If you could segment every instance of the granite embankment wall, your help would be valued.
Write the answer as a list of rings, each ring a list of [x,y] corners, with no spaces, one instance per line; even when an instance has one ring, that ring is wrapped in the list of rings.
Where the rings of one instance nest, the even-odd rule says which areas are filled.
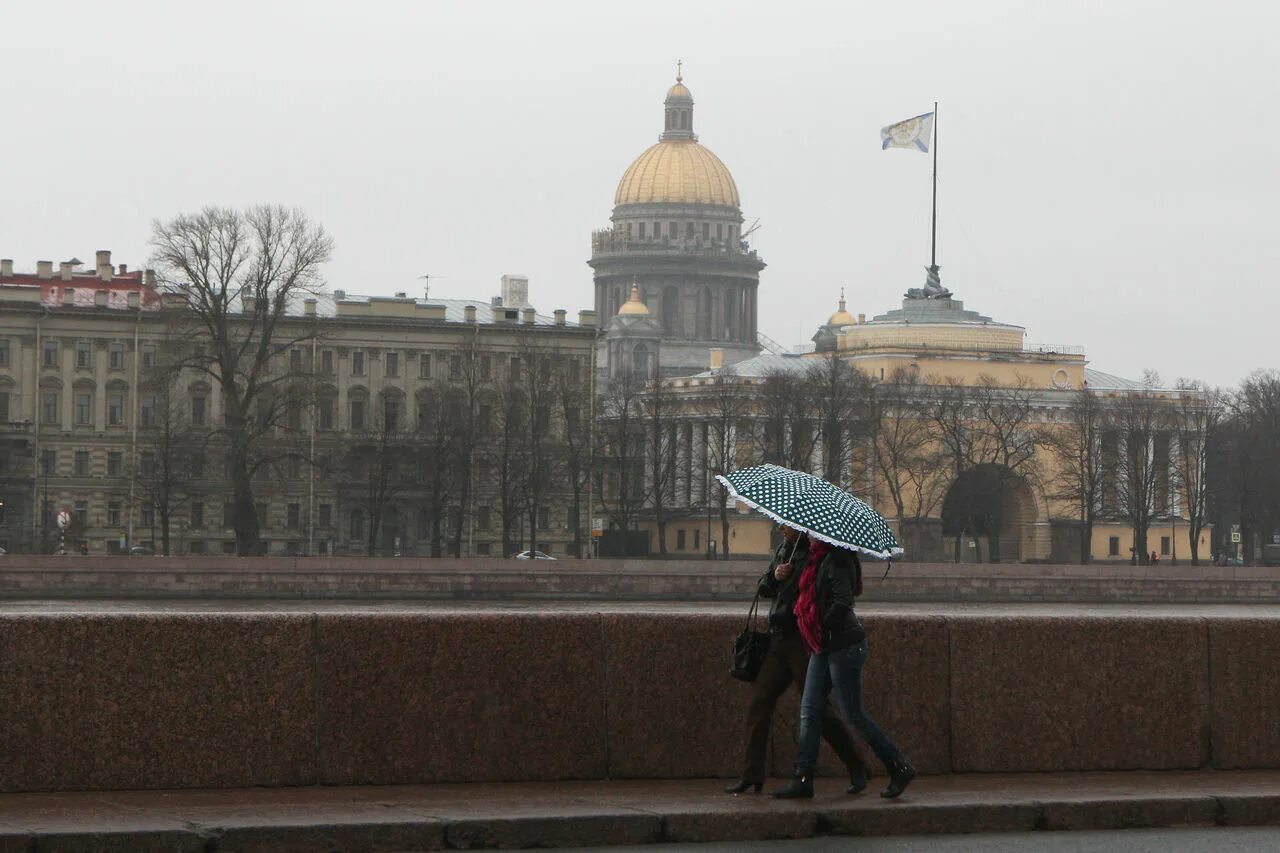
[[[0,558],[0,598],[455,599],[567,599],[677,601],[737,601],[749,597],[764,561],[563,560],[559,561],[339,558],[130,557],[101,558],[10,555]],[[1280,602],[1280,568],[1252,567],[1087,565],[894,563],[887,579],[882,579],[884,563],[866,563],[866,600],[870,601],[1200,603]]]
[[[751,688],[726,676],[728,650],[743,621],[718,609],[558,608],[554,611],[382,610],[209,612],[12,611],[0,614],[0,788],[12,791],[733,776],[740,770],[743,719]],[[1195,617],[911,615],[864,607],[873,653],[866,674],[868,707],[924,772],[1027,771],[1280,767],[1280,618]],[[772,745],[773,770],[784,775],[790,766],[796,702],[793,694],[781,702]]]

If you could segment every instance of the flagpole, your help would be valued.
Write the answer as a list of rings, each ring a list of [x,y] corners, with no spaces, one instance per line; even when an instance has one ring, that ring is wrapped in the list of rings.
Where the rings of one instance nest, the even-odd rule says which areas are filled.
[[[935,102],[933,118],[933,177],[931,247],[931,267],[936,269],[936,232],[937,210],[937,143],[938,131],[937,102]]]

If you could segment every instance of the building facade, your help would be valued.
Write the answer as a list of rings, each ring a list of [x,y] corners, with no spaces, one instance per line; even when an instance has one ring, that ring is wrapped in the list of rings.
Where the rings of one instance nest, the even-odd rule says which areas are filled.
[[[717,156],[699,142],[693,130],[693,96],[678,75],[664,102],[664,127],[657,143],[647,149],[626,169],[616,189],[610,227],[593,233],[590,265],[594,272],[596,312],[603,318],[612,318],[630,301],[633,286],[662,333],[660,354],[655,355],[657,369],[664,375],[686,375],[704,368],[710,348],[720,348],[729,364],[759,353],[757,322],[759,274],[765,265],[744,235],[739,195],[733,176]],[[606,372],[618,357],[606,336],[601,345],[601,369]]]
[[[572,323],[563,310],[546,317],[529,307],[511,308],[502,301],[355,296],[337,290],[328,298],[307,301],[286,319],[300,344],[278,358],[278,371],[306,393],[272,411],[263,431],[254,489],[262,528],[260,550],[267,553],[500,555],[526,546],[562,556],[584,548],[590,521],[586,476],[574,486],[563,477],[568,452],[582,453],[588,433],[597,333],[594,311],[582,311]],[[71,513],[65,547],[93,554],[116,553],[137,546],[162,551],[166,526],[170,554],[235,553],[228,479],[219,438],[224,409],[216,380],[185,369],[169,370],[170,354],[179,346],[200,348],[200,340],[175,341],[177,304],[157,291],[149,275],[111,266],[109,253],[101,253],[94,272],[40,262],[36,273],[14,273],[11,261],[0,262],[0,542],[9,551],[53,552],[59,546],[58,510]],[[547,473],[534,487],[527,472],[533,467]]]

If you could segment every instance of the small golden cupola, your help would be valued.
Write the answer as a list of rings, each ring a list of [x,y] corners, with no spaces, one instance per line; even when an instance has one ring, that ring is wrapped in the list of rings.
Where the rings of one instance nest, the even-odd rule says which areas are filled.
[[[846,302],[843,288],[842,288],[837,312],[831,315],[828,321],[827,325],[836,327],[856,324],[855,318],[846,310]]]
[[[641,300],[638,285],[633,282],[631,289],[630,299],[625,303],[621,307],[617,313],[618,316],[647,316],[651,313],[645,303]]]

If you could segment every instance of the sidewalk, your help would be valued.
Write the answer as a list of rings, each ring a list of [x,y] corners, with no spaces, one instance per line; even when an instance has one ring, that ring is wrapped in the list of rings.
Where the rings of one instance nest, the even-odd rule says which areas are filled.
[[[820,835],[900,835],[1218,825],[1243,826],[1280,823],[1280,771],[1197,771],[938,776],[918,778],[901,801],[887,802],[875,795],[883,776],[858,798],[844,795],[841,779],[820,779],[816,799],[783,803],[765,795],[726,796],[720,790],[726,780],[686,780],[161,791],[0,795],[0,851],[42,851],[392,851],[540,847],[804,838]]]

